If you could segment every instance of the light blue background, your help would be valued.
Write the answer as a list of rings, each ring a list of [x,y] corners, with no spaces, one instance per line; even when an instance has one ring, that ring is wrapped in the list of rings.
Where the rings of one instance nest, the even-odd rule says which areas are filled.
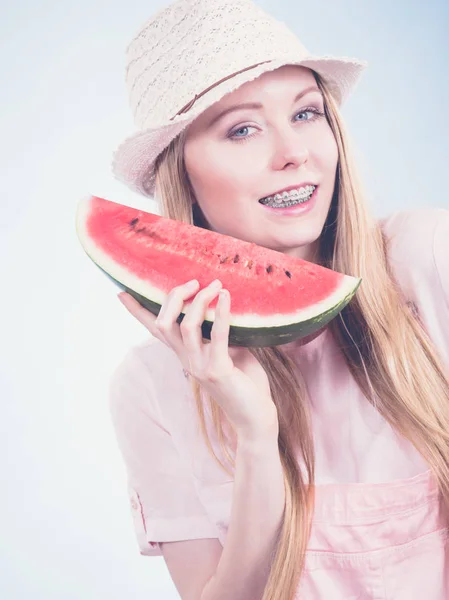
[[[125,483],[125,474],[109,418],[106,393],[110,373],[129,346],[146,338],[147,333],[114,298],[116,291],[84,254],[75,236],[74,217],[77,200],[90,192],[149,210],[152,204],[113,181],[108,171],[112,149],[134,128],[124,82],[124,50],[131,38],[152,13],[166,3],[153,1],[65,2],[29,0],[3,7],[0,32],[2,83],[0,115],[3,214],[0,221],[2,266],[0,371],[3,414],[0,420],[0,450],[2,475],[0,561],[0,597],[9,600],[124,600],[173,599],[178,597],[161,558],[141,558],[134,536]],[[313,53],[361,57],[371,63],[357,89],[344,108],[373,210],[380,216],[396,209],[426,205],[449,208],[448,186],[449,124],[448,43],[449,7],[447,1],[362,1],[358,0],[260,1],[260,5],[291,26]]]

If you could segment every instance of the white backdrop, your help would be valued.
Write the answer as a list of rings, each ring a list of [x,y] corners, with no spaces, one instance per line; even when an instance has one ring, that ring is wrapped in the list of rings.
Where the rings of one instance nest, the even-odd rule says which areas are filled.
[[[129,346],[144,339],[147,333],[116,300],[117,289],[90,262],[77,241],[73,222],[78,199],[89,193],[151,210],[151,202],[132,193],[112,179],[108,167],[113,148],[134,128],[124,82],[124,50],[134,33],[165,1],[23,0],[3,8],[0,29],[2,83],[0,116],[2,212],[0,227],[2,286],[1,302],[0,389],[3,411],[0,421],[2,469],[0,560],[0,598],[7,600],[141,600],[178,598],[162,558],[140,557],[134,536],[123,467],[109,418],[106,393],[110,374]],[[358,148],[360,164],[375,212],[379,216],[400,208],[423,205],[449,207],[449,193],[446,180],[449,151],[449,95],[448,58],[449,6],[445,0],[428,1],[346,0],[258,0],[261,6],[290,25],[312,52],[366,58],[370,65],[344,112]]]

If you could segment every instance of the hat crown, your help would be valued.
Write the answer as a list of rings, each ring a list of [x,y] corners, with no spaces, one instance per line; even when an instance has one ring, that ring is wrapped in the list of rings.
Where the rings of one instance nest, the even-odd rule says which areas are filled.
[[[178,0],[160,11],[146,22],[127,47],[126,78],[130,103],[136,126],[142,129],[161,126],[184,119],[183,115],[175,116],[181,109],[203,91],[223,78],[261,62],[282,60],[289,56],[297,60],[310,55],[297,37],[284,23],[275,19],[265,12],[251,0]],[[204,96],[196,101],[196,110],[202,102]]]

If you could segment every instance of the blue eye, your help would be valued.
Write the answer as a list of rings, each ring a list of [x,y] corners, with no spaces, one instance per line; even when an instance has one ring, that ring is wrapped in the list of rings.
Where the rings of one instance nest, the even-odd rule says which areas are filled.
[[[308,110],[303,110],[305,111],[300,111],[297,115],[305,114],[309,113],[313,115],[317,114],[316,113],[316,111]],[[313,120],[314,117],[310,118],[312,119],[306,119],[309,120]]]
[[[229,137],[229,139],[235,139],[234,136],[239,132],[249,129],[249,126],[244,126],[234,131]],[[239,137],[241,136],[236,136]],[[250,135],[249,137],[251,137]]]
[[[304,122],[306,123],[313,122],[320,118],[325,116],[323,112],[313,107],[309,107],[302,110],[295,114],[295,116],[300,115],[311,114],[312,116],[306,119],[300,119],[294,121],[298,122]],[[231,131],[227,137],[232,141],[245,141],[253,137],[255,134],[240,136],[236,135],[238,133],[251,128],[250,126],[242,126],[235,130]]]

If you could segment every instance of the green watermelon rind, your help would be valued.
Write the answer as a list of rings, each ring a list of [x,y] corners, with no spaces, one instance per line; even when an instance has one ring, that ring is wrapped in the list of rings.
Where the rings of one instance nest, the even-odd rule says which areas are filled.
[[[313,334],[321,329],[337,316],[353,298],[362,280],[354,278],[355,282],[354,287],[339,302],[315,317],[299,322],[281,326],[253,327],[230,326],[229,339],[229,345],[247,347],[270,347],[282,345]],[[158,315],[161,305],[145,297],[117,280],[95,263],[98,268],[119,288],[135,298],[140,304],[154,315]],[[202,333],[203,339],[210,340],[213,321],[205,320],[202,325]],[[184,317],[184,313],[181,313],[176,321],[180,323]]]

